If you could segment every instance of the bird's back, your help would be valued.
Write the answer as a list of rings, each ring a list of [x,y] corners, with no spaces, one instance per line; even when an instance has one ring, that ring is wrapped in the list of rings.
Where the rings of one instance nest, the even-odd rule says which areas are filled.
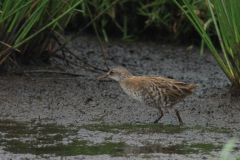
[[[177,103],[183,100],[186,96],[191,95],[193,91],[198,85],[199,84],[188,84],[173,79],[169,79],[157,76],[133,76],[121,82],[119,82],[124,91],[133,98],[143,102],[150,106],[155,107],[165,107],[176,104]]]

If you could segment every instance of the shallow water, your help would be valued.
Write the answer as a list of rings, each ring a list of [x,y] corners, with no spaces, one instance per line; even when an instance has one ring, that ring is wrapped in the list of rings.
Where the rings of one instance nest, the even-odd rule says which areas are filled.
[[[198,126],[192,127],[180,127],[177,125],[166,125],[162,124],[158,125],[140,124],[129,124],[109,125],[97,124],[82,126],[77,126],[71,125],[66,127],[62,125],[52,124],[43,124],[37,121],[27,122],[20,122],[9,120],[1,120],[0,122],[1,138],[0,145],[5,147],[2,150],[16,154],[33,154],[43,158],[47,158],[46,154],[50,155],[63,156],[90,155],[101,155],[108,154],[115,157],[125,157],[130,154],[132,155],[141,154],[156,154],[160,153],[167,154],[177,154],[181,155],[196,154],[207,154],[220,151],[223,144],[222,140],[214,140],[214,143],[200,142],[193,140],[189,143],[188,139],[191,139],[192,135],[188,132],[194,132],[201,135],[209,133],[214,134],[224,134],[224,136],[231,136],[231,131],[225,128],[205,127]],[[166,136],[170,134],[178,139],[182,140],[180,144],[171,143],[167,147],[160,143],[148,143],[144,137],[145,141],[142,145],[130,145],[121,140],[121,138],[130,136],[135,138],[142,135],[143,137],[147,135],[153,135],[158,136]],[[100,143],[93,142],[100,137],[104,140]],[[115,136],[120,134],[122,136],[115,137]],[[87,135],[88,139],[84,139]],[[140,141],[143,138],[139,138]]]

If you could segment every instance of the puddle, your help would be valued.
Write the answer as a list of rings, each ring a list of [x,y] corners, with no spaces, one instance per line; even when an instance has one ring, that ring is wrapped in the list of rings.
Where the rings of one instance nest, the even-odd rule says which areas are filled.
[[[231,134],[232,133],[230,129],[222,127],[223,128],[213,127],[215,126],[204,127],[197,125],[193,127],[183,126],[176,125],[172,125],[152,124],[132,124],[126,123],[124,124],[114,125],[100,124],[102,125],[96,124],[82,126],[88,130],[95,131],[97,130],[103,132],[119,133],[120,132],[124,134],[136,133],[143,134],[163,133],[170,134],[174,134],[183,133],[184,131],[191,130],[197,130],[200,132],[198,133],[212,132],[223,133],[227,134]]]
[[[195,143],[197,144],[186,145],[182,144],[169,146],[168,147],[164,147],[159,144],[143,146],[139,147],[140,146],[129,146],[125,148],[125,153],[128,154],[143,154],[156,153],[175,154],[191,154],[198,153],[196,154],[202,153],[207,154],[205,153],[209,153],[212,151],[220,151],[222,147],[220,146],[216,146],[212,144]]]
[[[125,134],[136,133],[142,134],[157,133],[161,133],[172,134],[181,133],[186,130],[190,128],[188,127],[181,127],[178,125],[168,125],[150,124],[132,124],[124,123],[126,124],[112,125],[108,125],[104,124],[100,125],[99,124],[95,125],[92,125],[82,126],[88,130],[95,131],[97,130],[103,132],[119,133],[120,132]]]
[[[232,132],[230,128],[226,128],[222,127],[220,128],[212,126],[208,126],[210,127],[205,128],[207,127],[203,128],[201,128],[201,130],[204,134],[205,131],[212,132],[223,133],[228,134],[232,134]]]
[[[79,141],[75,140],[69,144],[65,145],[62,143],[55,145],[46,146],[42,146],[38,147],[37,142],[35,143],[33,142],[29,143],[13,140],[9,141],[7,141],[7,147],[3,150],[8,151],[14,153],[20,153],[24,154],[28,153],[36,155],[50,154],[54,154],[57,156],[64,156],[85,155],[98,155],[102,154],[119,155],[124,152],[124,148],[125,144],[123,143],[109,143],[93,146],[88,146],[86,141]]]
[[[103,154],[118,155],[118,153],[123,153],[125,145],[124,143],[106,143],[98,145],[91,146],[87,145],[87,141],[79,141],[75,139],[68,139],[72,136],[76,136],[78,131],[81,127],[74,127],[72,126],[67,128],[63,126],[54,124],[48,124],[34,123],[34,121],[31,123],[22,123],[10,120],[0,120],[0,138],[1,136],[0,145],[4,146],[4,150],[9,152],[25,154],[28,153],[36,155],[47,154],[54,154],[58,156],[86,155],[96,155]]]
[[[105,138],[105,142],[101,143],[93,144],[87,141],[77,139],[78,133],[79,130],[84,128],[88,131],[98,131],[112,133],[116,134],[120,133],[127,134],[131,133],[152,134],[152,133],[176,134],[181,133],[187,130],[197,129],[201,132],[205,132],[206,129],[208,132],[215,131],[227,131],[223,128],[216,129],[216,128],[211,129],[205,128],[204,129],[199,126],[191,127],[180,127],[176,125],[153,125],[141,124],[103,125],[90,125],[81,127],[77,127],[72,125],[67,127],[61,125],[36,123],[36,121],[32,121],[31,123],[18,122],[10,120],[0,120],[0,145],[4,147],[3,150],[14,153],[41,155],[52,154],[59,156],[88,155],[95,155],[108,154],[114,156],[127,156],[127,154],[148,154],[152,153],[179,154],[205,153],[209,153],[212,151],[220,151],[222,146],[216,146],[212,144],[197,143],[187,144],[186,143],[164,147],[160,144],[147,144],[144,146],[130,146],[121,141],[118,143],[111,143],[111,138]]]

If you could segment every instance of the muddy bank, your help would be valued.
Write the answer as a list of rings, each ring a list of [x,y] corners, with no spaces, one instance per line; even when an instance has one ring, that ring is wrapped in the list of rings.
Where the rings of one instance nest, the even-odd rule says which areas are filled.
[[[56,59],[51,60],[51,66],[24,66],[33,69],[48,69],[65,71],[85,75],[81,77],[51,74],[30,74],[30,78],[23,76],[1,76],[0,87],[1,142],[1,157],[39,159],[48,157],[59,159],[63,156],[72,159],[77,158],[108,159],[112,158],[119,159],[142,159],[147,158],[156,159],[160,157],[164,159],[207,159],[219,156],[222,146],[233,137],[239,137],[240,119],[239,120],[240,98],[233,96],[229,93],[230,83],[215,61],[211,54],[206,51],[203,56],[199,56],[199,49],[195,48],[190,52],[185,50],[185,46],[166,45],[155,43],[138,42],[130,43],[112,40],[107,44],[103,44],[110,67],[121,66],[125,67],[134,75],[160,75],[164,77],[172,78],[189,83],[199,84],[193,95],[188,97],[176,106],[187,126],[179,128],[177,118],[174,112],[167,109],[158,125],[151,124],[158,116],[157,110],[140,104],[126,95],[117,83],[111,80],[96,81],[96,79],[105,73],[93,73],[72,65],[68,65],[63,61]],[[87,61],[105,69],[104,61],[97,42],[95,38],[87,37],[80,37],[68,46]],[[66,55],[69,59],[78,62],[72,55]],[[239,139],[237,138],[237,149],[239,148]],[[16,148],[26,148],[18,152]],[[13,126],[21,126],[19,129]],[[109,152],[112,148],[116,149]]]

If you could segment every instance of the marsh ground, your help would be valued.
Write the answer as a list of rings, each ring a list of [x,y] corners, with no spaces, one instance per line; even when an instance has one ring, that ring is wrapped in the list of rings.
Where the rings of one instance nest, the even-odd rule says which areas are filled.
[[[230,92],[230,83],[215,61],[212,55],[207,51],[200,57],[197,46],[191,52],[186,50],[187,46],[170,45],[153,42],[124,42],[112,39],[109,43],[105,43],[104,47],[110,67],[121,66],[125,67],[134,75],[160,75],[164,77],[172,78],[189,83],[199,84],[193,95],[188,97],[176,106],[187,126],[179,127],[177,118],[174,112],[170,110],[165,110],[164,116],[157,125],[151,123],[158,117],[157,110],[143,105],[131,99],[125,94],[117,83],[111,80],[98,81],[95,79],[105,73],[94,73],[72,65],[68,65],[63,60],[51,59],[51,65],[46,66],[26,65],[21,67],[35,69],[50,69],[82,74],[82,77],[41,73],[30,73],[30,78],[23,75],[0,75],[0,113],[1,117],[0,124],[0,158],[19,159],[23,158],[34,159],[42,159],[46,158],[57,159],[145,159],[209,159],[219,157],[222,146],[235,136],[237,145],[234,154],[239,154],[240,98]],[[68,46],[80,56],[94,65],[105,68],[103,58],[96,38],[90,37],[79,37]],[[71,54],[66,56],[73,61],[78,62]]]

